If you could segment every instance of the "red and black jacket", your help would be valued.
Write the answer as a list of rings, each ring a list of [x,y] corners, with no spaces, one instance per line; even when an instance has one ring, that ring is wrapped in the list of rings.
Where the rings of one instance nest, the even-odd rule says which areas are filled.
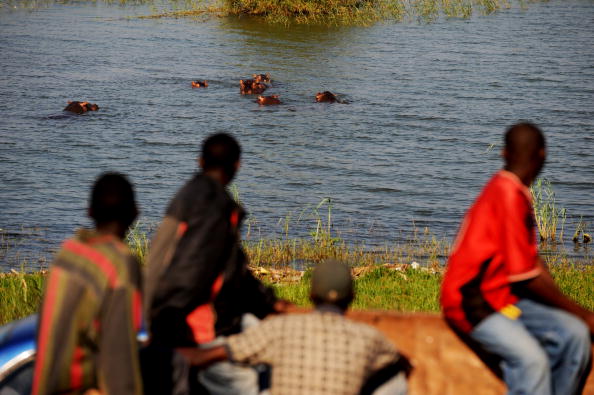
[[[145,301],[152,344],[176,347],[193,345],[210,341],[219,335],[227,335],[239,332],[241,317],[248,312],[262,318],[272,312],[276,299],[273,292],[253,276],[247,266],[247,260],[240,243],[240,225],[245,214],[243,209],[229,195],[221,184],[202,174],[197,174],[174,197],[152,243],[147,266]]]

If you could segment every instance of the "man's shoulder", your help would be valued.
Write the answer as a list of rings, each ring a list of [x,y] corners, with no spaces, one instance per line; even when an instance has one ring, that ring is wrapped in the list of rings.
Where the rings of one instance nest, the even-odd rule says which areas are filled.
[[[492,176],[486,184],[472,205],[468,213],[472,217],[486,215],[484,214],[493,215],[492,210],[505,210],[505,207],[514,206],[520,204],[524,206],[529,206],[531,200],[530,196],[530,192],[528,188],[522,185],[517,176],[505,170],[501,170]]]
[[[54,261],[54,265],[60,267],[69,273],[89,280],[93,278],[97,281],[102,282],[102,278],[109,283],[112,287],[129,282],[138,276],[140,269],[137,261],[124,242],[114,237],[93,236],[89,231],[81,230],[73,237],[64,242]]]
[[[519,196],[524,200],[531,200],[529,188],[522,184],[521,180],[515,174],[505,170],[501,170],[494,175],[492,177],[486,185],[483,192],[490,198],[496,200],[515,198]]]

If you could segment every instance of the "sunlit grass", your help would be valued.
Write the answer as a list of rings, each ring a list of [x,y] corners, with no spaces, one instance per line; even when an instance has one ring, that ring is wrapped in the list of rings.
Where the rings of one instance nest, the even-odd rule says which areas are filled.
[[[440,312],[439,297],[440,287],[443,275],[442,271],[428,271],[409,268],[402,270],[395,270],[384,267],[378,267],[355,280],[356,297],[352,306],[355,309],[386,310],[404,312]],[[568,264],[550,266],[550,270],[557,284],[565,294],[586,308],[594,310],[594,290],[591,285],[594,281],[594,265],[578,266]],[[306,275],[298,282],[276,282],[271,284],[279,297],[285,298],[300,306],[312,306],[309,299],[310,285],[310,276]]]
[[[0,273],[0,325],[10,321],[24,317],[37,311],[41,300],[44,280],[45,277],[44,272],[30,273],[12,271],[8,273]]]
[[[399,270],[387,267],[374,267],[355,279],[356,297],[352,307],[356,309],[387,310],[405,312],[439,312],[439,294],[442,277],[442,271],[415,269],[409,267]],[[45,277],[45,272],[27,273],[10,272],[0,275],[0,325],[36,312],[41,300],[43,282]],[[594,310],[594,289],[591,285],[594,281],[594,265],[580,266],[569,264],[557,264],[549,267],[557,283],[564,293],[588,309]],[[309,296],[310,286],[310,272],[306,272],[299,280],[269,282],[264,276],[263,280],[271,285],[279,297],[286,299],[300,306],[310,306]]]
[[[341,241],[337,242],[328,237],[316,240],[266,240],[254,241],[253,246],[248,245],[247,252],[250,257],[256,257],[262,261],[251,261],[254,274],[273,287],[279,296],[302,306],[310,305],[309,299],[310,265],[328,258],[335,258],[350,264],[353,268],[357,296],[353,304],[355,309],[373,309],[412,312],[439,312],[438,296],[443,272],[439,257],[449,249],[449,245],[433,238],[429,232],[423,232],[411,241],[379,249],[366,249],[361,246],[355,247]],[[0,324],[29,315],[37,311],[41,298],[45,271],[29,273],[22,270],[0,274]],[[569,256],[563,249],[542,255],[560,287],[565,293],[589,309],[594,309],[594,258],[588,256],[579,260]],[[142,260],[146,255],[146,236],[137,235],[129,236],[133,249],[138,248],[137,254]],[[302,262],[305,273],[290,268],[296,262]],[[136,228],[135,233],[143,234]]]

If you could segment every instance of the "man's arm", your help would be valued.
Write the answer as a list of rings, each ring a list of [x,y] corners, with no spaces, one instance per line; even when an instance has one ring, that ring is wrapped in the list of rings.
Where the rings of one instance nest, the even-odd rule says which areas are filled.
[[[369,367],[371,370],[370,374],[365,381],[360,391],[361,395],[374,393],[379,387],[391,380],[402,371],[408,377],[413,368],[408,359],[398,352],[394,344],[387,339],[382,333],[376,332],[373,344],[369,350],[371,356],[370,361],[371,363]]]
[[[508,277],[514,292],[520,296],[539,300],[543,303],[559,308],[575,315],[585,321],[593,334],[594,332],[594,318],[592,312],[583,308],[562,293],[555,283],[538,253],[535,234],[532,204],[520,193],[509,193],[503,195],[500,202],[502,206],[499,215],[506,216],[502,230],[504,247],[504,258],[509,272]]]
[[[584,308],[569,298],[558,288],[546,266],[539,256],[538,261],[541,271],[539,275],[531,279],[514,284],[514,289],[518,292],[522,294],[528,293],[528,296],[541,302],[566,311],[575,315],[583,320],[588,326],[592,334],[594,334],[594,313]]]
[[[210,348],[202,349],[190,347],[186,348],[177,348],[176,351],[183,355],[188,361],[192,366],[202,367],[207,367],[216,362],[228,360],[229,358],[226,346],[217,346]]]
[[[272,364],[272,355],[275,351],[277,337],[282,334],[282,327],[281,322],[276,317],[262,321],[258,326],[248,328],[244,332],[231,336],[227,337],[224,345],[210,348],[177,348],[176,351],[183,355],[187,359],[191,365],[205,367],[222,360],[231,360],[242,363],[250,364],[263,363]]]

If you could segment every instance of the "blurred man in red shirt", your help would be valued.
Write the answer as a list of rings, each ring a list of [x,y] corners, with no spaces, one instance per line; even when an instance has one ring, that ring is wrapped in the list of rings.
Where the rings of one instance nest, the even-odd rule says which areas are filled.
[[[535,233],[535,222],[529,186],[540,172],[545,161],[545,142],[543,134],[535,125],[524,123],[512,126],[506,133],[504,151],[505,167],[492,177],[468,212],[462,224],[448,264],[442,287],[441,302],[444,314],[449,323],[476,341],[487,351],[501,358],[501,369],[510,394],[568,395],[578,393],[581,385],[588,373],[591,356],[590,333],[594,333],[594,314],[569,299],[559,290],[538,254]]]

